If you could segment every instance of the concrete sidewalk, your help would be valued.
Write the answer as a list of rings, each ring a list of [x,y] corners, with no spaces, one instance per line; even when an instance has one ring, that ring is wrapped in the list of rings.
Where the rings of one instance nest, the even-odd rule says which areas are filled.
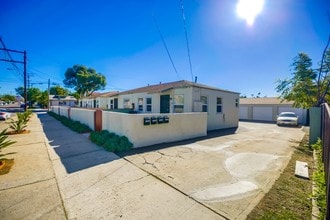
[[[106,151],[89,141],[88,136],[73,132],[51,117],[46,114],[40,114],[38,118],[35,114],[27,128],[32,131],[28,134],[10,136],[10,139],[17,140],[16,144],[4,149],[3,153],[16,152],[5,157],[15,159],[15,163],[9,174],[0,176],[0,195],[2,199],[0,207],[0,219],[34,219],[38,218],[45,219],[133,219],[224,219],[220,215],[165,183],[114,154]]]
[[[55,216],[59,219],[64,219],[66,218],[52,164],[47,151],[47,145],[42,127],[39,120],[34,114],[27,128],[31,132],[27,134],[10,135],[8,139],[17,141],[15,144],[3,149],[2,152],[4,158],[10,159],[14,158],[14,164],[9,173],[4,175],[0,175],[0,219],[51,219]],[[8,125],[1,121],[0,130],[8,128]]]

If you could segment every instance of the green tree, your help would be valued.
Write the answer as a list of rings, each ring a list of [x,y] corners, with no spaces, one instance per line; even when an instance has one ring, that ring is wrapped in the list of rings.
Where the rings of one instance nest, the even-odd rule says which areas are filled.
[[[24,87],[17,87],[19,88],[15,88],[16,94],[22,96],[20,97],[24,97]]]
[[[31,106],[35,103],[38,102],[40,97],[42,93],[40,89],[36,88],[32,87],[34,88],[31,88],[27,89],[27,98],[30,106]],[[24,89],[23,87],[19,87],[15,89],[16,93],[21,96],[24,97]]]
[[[42,94],[41,90],[38,88],[29,88],[27,91],[27,97],[31,107],[32,106],[33,106],[34,103],[38,102]]]
[[[318,88],[317,92],[318,98],[318,106],[321,104],[330,100],[330,96],[329,92],[330,88],[330,47],[328,50],[328,47],[330,43],[330,35],[329,35],[327,44],[323,52],[321,61],[319,65],[320,66],[318,70],[318,78],[317,82]]]
[[[51,87],[50,88],[50,95],[53,95],[66,96],[69,94],[69,90],[66,89],[58,85],[55,86]]]
[[[275,90],[280,93],[280,97],[289,101],[294,101],[293,107],[302,108],[308,108],[316,105],[318,101],[317,98],[317,74],[312,68],[312,60],[307,54],[303,53],[299,53],[293,60],[293,64],[291,65],[293,68],[292,77],[288,79],[278,80],[278,84]]]
[[[84,96],[89,96],[95,91],[104,89],[104,88],[106,84],[106,80],[105,76],[100,73],[98,73],[92,68],[87,68],[86,66],[80,65],[75,65],[72,67],[67,69],[65,73],[65,80],[63,81],[65,85],[66,86],[70,88],[74,88],[77,93],[79,94],[79,98],[83,97]]]
[[[16,100],[16,97],[12,95],[8,94],[5,94],[0,96],[0,100],[5,101],[3,102],[14,101]]]
[[[43,92],[42,92],[39,97],[37,102],[43,107],[48,107],[49,101],[48,91],[47,90]]]

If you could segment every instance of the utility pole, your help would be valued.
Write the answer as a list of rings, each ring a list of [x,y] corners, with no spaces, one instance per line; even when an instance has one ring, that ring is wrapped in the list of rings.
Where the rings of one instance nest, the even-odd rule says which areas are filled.
[[[6,51],[9,55],[9,52],[18,53],[24,54],[23,55],[23,61],[17,61],[12,59],[11,56],[10,57],[11,59],[0,59],[0,61],[2,61],[14,63],[20,63],[24,65],[24,100],[25,104],[24,107],[24,111],[28,110],[27,109],[27,87],[26,89],[27,83],[27,54],[25,50],[24,51],[20,51],[16,50],[8,49],[4,47],[5,48],[0,48],[0,50]],[[0,40],[3,46],[3,44],[1,38],[0,39]]]
[[[26,62],[27,59],[26,52],[24,49],[24,57],[23,55],[24,59],[24,101],[25,99],[24,111],[28,110],[27,109],[27,77]]]
[[[48,79],[48,112],[50,109],[50,79]]]

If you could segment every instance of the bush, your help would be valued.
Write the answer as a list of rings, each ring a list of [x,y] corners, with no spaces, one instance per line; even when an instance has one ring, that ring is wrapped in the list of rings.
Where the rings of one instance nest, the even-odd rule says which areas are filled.
[[[6,140],[8,137],[6,134],[7,133],[7,129],[5,129],[1,132],[0,133],[0,153],[2,149],[11,145],[15,143],[16,143],[16,141]]]
[[[16,113],[17,117],[17,120],[15,120],[11,118],[9,123],[9,127],[16,133],[18,133],[18,134],[23,132],[27,126],[27,124],[30,119],[32,115],[32,110],[31,112],[30,110],[23,113]]]
[[[108,151],[112,152],[116,152],[128,150],[132,148],[133,144],[129,141],[127,137],[123,136],[119,136],[115,133],[111,133],[105,130],[100,131],[102,132],[91,132],[90,136],[90,140]]]
[[[322,144],[320,140],[318,140],[314,145],[313,143],[312,148],[316,151],[317,157],[317,164],[316,169],[313,174],[313,181],[314,181],[316,185],[316,189],[314,191],[313,196],[316,200],[317,205],[319,209],[320,213],[319,219],[325,219],[326,209],[326,183],[325,178],[324,165],[322,161],[322,153],[323,155],[322,148]]]

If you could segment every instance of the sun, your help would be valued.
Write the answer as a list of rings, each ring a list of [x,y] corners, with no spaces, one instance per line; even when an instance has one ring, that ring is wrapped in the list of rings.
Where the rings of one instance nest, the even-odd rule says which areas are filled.
[[[264,0],[239,0],[236,7],[236,12],[238,16],[246,20],[247,24],[251,26],[252,26],[257,15],[260,14],[263,8],[264,2]]]

